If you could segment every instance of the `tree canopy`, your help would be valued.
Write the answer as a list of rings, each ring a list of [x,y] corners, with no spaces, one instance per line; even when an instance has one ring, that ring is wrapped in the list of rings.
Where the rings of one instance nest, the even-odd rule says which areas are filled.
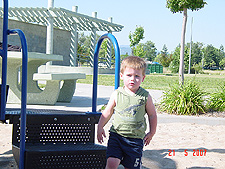
[[[145,52],[146,50],[146,55],[145,56],[147,60],[152,61],[154,60],[157,54],[157,50],[155,46],[155,42],[154,44],[153,42],[149,40],[148,42],[147,40],[147,42],[143,44],[143,48]]]
[[[134,32],[129,34],[130,46],[132,48],[132,52],[133,54],[133,49],[140,41],[140,40],[144,39],[144,28],[141,26],[138,27],[137,26]]]
[[[205,0],[167,0],[167,2],[166,7],[169,8],[172,13],[176,13],[178,12],[182,13],[184,10],[184,8],[194,11],[197,11],[202,8],[207,4],[207,3],[203,1]]]

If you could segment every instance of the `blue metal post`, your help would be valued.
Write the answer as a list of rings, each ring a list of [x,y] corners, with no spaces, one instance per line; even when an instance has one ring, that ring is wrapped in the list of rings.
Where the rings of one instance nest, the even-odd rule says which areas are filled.
[[[1,50],[2,62],[2,74],[1,91],[1,105],[0,120],[5,120],[6,101],[6,91],[7,73],[7,55],[8,41],[7,37],[8,33],[8,0],[4,0],[4,5],[3,3],[4,8],[3,21],[3,49]]]
[[[21,42],[22,50],[22,81],[21,100],[21,109],[20,132],[20,154],[19,169],[24,169],[25,165],[24,166],[25,156],[25,147],[26,129],[26,113],[27,95],[27,72],[28,56],[26,39],[24,34],[21,30],[17,29],[13,29],[15,30],[9,30],[9,33],[12,34],[18,34],[20,38]]]
[[[27,93],[27,67],[28,59],[27,46],[26,39],[24,34],[21,30],[17,29],[13,30],[8,30],[8,0],[3,0],[4,4],[3,3],[4,8],[3,25],[3,48],[0,52],[0,53],[2,57],[2,77],[1,98],[1,105],[0,120],[5,120],[6,99],[6,92],[7,72],[7,55],[8,41],[8,37],[6,37],[10,34],[18,34],[20,38],[22,47],[22,80],[21,101],[21,111],[20,132],[20,158],[19,167],[20,169],[24,169],[25,140],[26,130],[26,113]]]
[[[94,54],[94,60],[93,77],[93,85],[92,102],[92,112],[94,113],[96,112],[97,104],[97,89],[98,71],[98,57],[99,51],[102,41],[106,38],[110,39],[113,44],[115,53],[115,88],[116,90],[119,86],[120,80],[120,51],[118,43],[116,39],[112,34],[108,33],[109,34],[105,34],[100,37],[97,43]]]

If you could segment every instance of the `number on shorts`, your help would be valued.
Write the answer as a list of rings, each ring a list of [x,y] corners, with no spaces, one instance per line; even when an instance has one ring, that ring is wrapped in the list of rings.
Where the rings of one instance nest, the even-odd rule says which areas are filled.
[[[138,158],[137,157],[134,165],[134,167],[138,167],[139,163],[140,163],[140,159]]]

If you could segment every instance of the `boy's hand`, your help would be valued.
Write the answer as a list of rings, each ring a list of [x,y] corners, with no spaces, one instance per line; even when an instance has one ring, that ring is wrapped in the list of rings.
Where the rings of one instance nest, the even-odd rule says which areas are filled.
[[[144,144],[145,146],[149,145],[151,140],[152,140],[153,135],[149,132],[149,133],[146,134],[144,138]]]
[[[100,144],[102,144],[104,142],[103,137],[103,136],[106,137],[105,132],[103,128],[98,128],[97,133],[97,139]]]

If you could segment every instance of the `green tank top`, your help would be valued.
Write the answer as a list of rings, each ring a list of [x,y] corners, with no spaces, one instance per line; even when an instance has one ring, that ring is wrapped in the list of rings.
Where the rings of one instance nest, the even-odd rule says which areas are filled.
[[[144,139],[146,128],[146,121],[145,117],[146,111],[145,107],[149,93],[144,89],[140,87],[136,93],[132,95],[131,95],[124,90],[125,89],[121,87],[117,89],[117,100],[113,118],[112,126],[110,130],[111,132],[115,132],[125,137],[138,138]]]

